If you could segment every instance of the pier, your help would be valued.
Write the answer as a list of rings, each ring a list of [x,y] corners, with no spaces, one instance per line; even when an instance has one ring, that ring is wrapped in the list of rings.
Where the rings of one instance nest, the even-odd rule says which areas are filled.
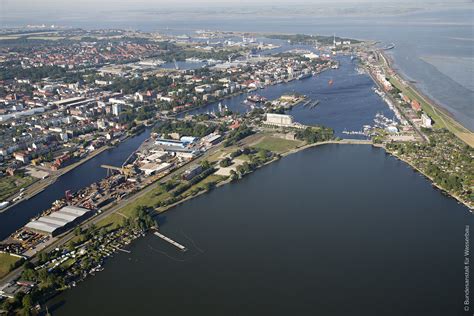
[[[307,101],[303,103],[303,107],[305,107],[312,101],[310,100]]]
[[[187,248],[184,246],[175,241],[168,237],[162,234],[157,231],[155,231],[154,234],[155,235],[160,238],[166,241],[176,247],[180,250],[184,252],[187,251]]]

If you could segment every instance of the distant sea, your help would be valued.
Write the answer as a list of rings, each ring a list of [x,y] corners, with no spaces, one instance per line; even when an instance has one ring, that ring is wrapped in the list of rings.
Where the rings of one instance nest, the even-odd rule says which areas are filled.
[[[144,31],[161,31],[173,29],[178,33],[191,34],[192,30],[201,29],[258,32],[275,32],[331,35],[374,40],[384,43],[393,43],[397,46],[390,52],[395,66],[408,80],[412,80],[420,90],[450,112],[460,122],[474,132],[474,30],[473,25],[474,5],[469,4],[422,10],[402,15],[370,17],[318,17],[300,15],[285,17],[259,16],[231,14],[227,16],[217,15],[192,15],[188,13],[167,15],[137,10],[128,13],[117,11],[111,13],[93,12],[86,16],[70,16],[60,15],[33,19],[27,16],[23,18],[4,16],[0,24],[5,25],[23,25],[34,23],[43,23],[86,28],[113,28],[136,29]]]

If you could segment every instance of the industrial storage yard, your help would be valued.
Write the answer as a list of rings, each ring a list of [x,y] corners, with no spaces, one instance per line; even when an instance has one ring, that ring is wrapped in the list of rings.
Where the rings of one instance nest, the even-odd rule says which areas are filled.
[[[77,207],[68,205],[55,212],[45,216],[39,218],[28,223],[25,227],[34,231],[52,236],[58,235],[66,231],[71,228],[76,224],[82,221],[93,214],[91,210],[84,208]]]

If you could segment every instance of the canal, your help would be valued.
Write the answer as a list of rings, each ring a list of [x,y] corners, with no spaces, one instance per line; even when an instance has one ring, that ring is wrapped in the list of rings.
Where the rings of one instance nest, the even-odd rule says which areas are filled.
[[[0,214],[0,240],[5,238],[13,232],[24,225],[33,217],[39,214],[50,207],[54,201],[63,198],[66,190],[76,191],[102,179],[106,176],[106,170],[100,167],[103,164],[121,166],[127,157],[137,149],[145,139],[149,137],[151,130],[148,129],[139,135],[128,139],[116,146],[96,156],[69,172],[59,178],[56,182],[49,186],[42,192],[31,198],[16,205],[4,212]]]
[[[463,313],[464,283],[463,254],[465,224],[474,225],[473,217],[465,207],[434,189],[427,180],[403,162],[385,154],[384,150],[365,145],[324,145],[297,153],[265,167],[236,183],[227,185],[185,203],[158,217],[162,232],[190,249],[185,254],[152,234],[138,240],[129,248],[130,254],[118,253],[106,263],[106,270],[57,297],[48,306],[53,315],[154,315],[388,315],[457,315]]]

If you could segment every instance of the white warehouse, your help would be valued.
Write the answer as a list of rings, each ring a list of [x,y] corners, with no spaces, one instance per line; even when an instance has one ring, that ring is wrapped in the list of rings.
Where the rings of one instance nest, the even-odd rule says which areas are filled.
[[[266,119],[265,123],[269,125],[284,126],[292,127],[294,124],[293,117],[289,115],[280,114],[268,113],[266,115]]]

